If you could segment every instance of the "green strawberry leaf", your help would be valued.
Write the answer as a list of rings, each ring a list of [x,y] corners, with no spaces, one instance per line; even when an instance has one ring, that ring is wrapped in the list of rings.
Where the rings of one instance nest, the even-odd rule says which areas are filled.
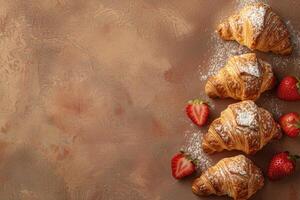
[[[190,101],[189,99],[188,104],[193,104],[191,105],[196,104],[205,104],[209,106],[209,103],[199,98],[191,100]]]
[[[300,79],[298,78],[297,77],[298,83],[296,85],[298,89],[299,95],[300,93]]]
[[[300,129],[300,120],[299,120],[295,123],[295,127],[299,129]]]
[[[194,159],[191,161],[196,167],[199,166],[200,161],[197,159]]]
[[[298,155],[290,155],[289,154],[288,159],[294,161],[292,162],[296,162],[297,159],[300,159],[300,156]]]
[[[300,159],[300,156],[298,155],[294,155],[292,156],[295,161],[298,159]]]

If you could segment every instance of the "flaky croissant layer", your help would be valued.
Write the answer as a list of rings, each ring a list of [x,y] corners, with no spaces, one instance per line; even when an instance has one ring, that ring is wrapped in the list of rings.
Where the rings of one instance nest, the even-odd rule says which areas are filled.
[[[218,152],[225,150],[239,150],[244,152],[248,154],[253,154],[260,150],[268,143],[273,139],[277,139],[281,137],[281,133],[279,125],[275,121],[270,113],[266,110],[257,106],[253,101],[248,100],[233,104],[229,105],[222,113],[221,111],[221,116],[213,121],[210,126],[208,132],[204,136],[203,140],[202,145],[203,150],[207,153],[211,153]]]
[[[290,35],[286,26],[277,14],[273,12],[272,8],[266,4],[260,3],[255,3],[244,7],[239,13],[234,15],[230,17],[218,26],[217,30],[221,38],[225,40],[234,40],[245,46],[246,46],[252,50],[257,50],[265,52],[273,52],[277,54],[287,55],[292,52],[292,47],[290,39]]]
[[[242,155],[238,155],[238,156],[227,158],[222,159],[215,165],[211,167],[203,173],[199,178],[195,180],[192,186],[192,191],[196,194],[200,196],[207,196],[213,194],[220,196],[227,195],[231,197],[235,200],[246,200],[248,199],[261,188],[263,187],[264,183],[264,179],[261,170],[256,166],[255,166],[251,160]]]
[[[221,68],[218,73],[214,76],[210,77],[207,82],[205,87],[205,91],[208,96],[212,98],[220,97],[221,98],[226,98],[230,97],[239,100],[257,100],[263,92],[272,88],[274,85],[276,79],[273,73],[271,65],[257,57],[255,53],[249,53],[230,57],[225,67]]]

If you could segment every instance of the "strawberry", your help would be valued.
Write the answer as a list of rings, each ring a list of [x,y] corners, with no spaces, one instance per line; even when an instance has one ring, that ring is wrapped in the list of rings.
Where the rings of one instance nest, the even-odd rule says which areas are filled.
[[[196,171],[196,167],[195,165],[188,155],[187,156],[184,152],[180,152],[173,156],[172,160],[171,161],[172,174],[174,178],[179,179],[181,179],[185,177],[190,175]]]
[[[285,114],[280,117],[279,121],[284,133],[288,136],[291,137],[297,137],[299,135],[300,131],[300,118],[299,114],[295,112],[293,112]]]
[[[290,153],[286,151],[287,152],[276,153],[278,154],[274,155],[270,162],[267,174],[270,180],[273,181],[281,179],[286,176],[292,175],[295,170],[296,164],[296,159],[299,159],[300,157],[300,156],[296,155],[290,155]]]
[[[188,116],[194,123],[200,127],[204,126],[207,123],[210,110],[208,104],[203,101],[199,99],[197,99],[189,101],[186,107],[186,112]]]
[[[293,76],[287,76],[283,78],[283,79],[280,83],[277,90],[277,97],[283,100],[292,101],[300,100],[300,80]]]

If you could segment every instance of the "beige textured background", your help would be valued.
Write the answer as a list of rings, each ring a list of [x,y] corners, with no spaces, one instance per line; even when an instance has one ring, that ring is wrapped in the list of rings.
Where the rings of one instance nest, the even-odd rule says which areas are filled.
[[[227,0],[81,0],[0,0],[0,200],[166,200],[199,199],[191,193],[191,183],[193,178],[178,182],[170,176],[170,159],[183,143],[185,130],[196,130],[185,116],[183,109],[187,100],[204,95],[203,88],[205,81],[199,80],[199,70],[204,74],[208,69],[207,61],[212,53],[210,37],[221,15],[228,15],[236,2]],[[268,183],[253,199],[266,199],[278,200],[282,199],[299,200],[300,173],[299,169],[295,176],[278,183]],[[274,149],[291,150],[300,153],[300,141],[284,138],[282,142],[269,145],[254,158],[259,166],[266,167],[267,161]],[[300,2],[295,0],[283,1],[270,1],[275,10],[287,19],[291,20],[294,26],[300,29],[299,18]],[[212,116],[216,118],[231,100],[217,101]],[[299,73],[299,65],[294,65],[287,69],[275,70],[280,77],[290,73]],[[299,103],[286,103],[277,100],[284,112],[299,108]],[[225,154],[212,157],[217,160]],[[227,199],[213,197],[204,199]]]

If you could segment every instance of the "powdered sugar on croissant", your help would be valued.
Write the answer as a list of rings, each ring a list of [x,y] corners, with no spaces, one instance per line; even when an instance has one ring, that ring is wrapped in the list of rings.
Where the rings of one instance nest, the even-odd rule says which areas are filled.
[[[269,142],[273,139],[278,138],[281,136],[280,128],[273,118],[271,114],[266,110],[257,106],[254,102],[249,100],[229,105],[227,109],[222,112],[220,117],[213,121],[203,139],[202,148],[206,153],[210,153],[219,152],[225,150],[239,150],[244,152],[248,154],[253,154],[261,149]]]
[[[222,159],[215,165],[204,172],[199,178],[195,180],[193,184],[192,189],[194,193],[200,196],[207,196],[213,194],[220,196],[227,195],[231,197],[236,200],[244,200],[248,199],[261,188],[263,187],[264,183],[264,179],[261,170],[256,166],[255,166],[251,160],[242,155],[238,155],[238,156],[227,158]]]
[[[279,54],[286,55],[292,53],[292,47],[288,30],[286,26],[277,14],[273,12],[270,6],[262,3],[256,3],[247,6],[242,9],[239,13],[230,17],[218,26],[217,30],[220,36],[225,40],[235,40],[241,44],[253,50],[256,49],[264,52],[268,52],[270,51]]]
[[[274,82],[275,78],[272,69],[271,65],[264,61],[256,57],[256,54],[252,53],[251,53],[230,57],[225,67],[221,68],[217,75],[210,77],[205,87],[205,91],[208,96],[212,98],[218,97],[223,98],[229,97],[240,100],[254,100],[258,99],[263,92],[270,89],[274,86]]]

